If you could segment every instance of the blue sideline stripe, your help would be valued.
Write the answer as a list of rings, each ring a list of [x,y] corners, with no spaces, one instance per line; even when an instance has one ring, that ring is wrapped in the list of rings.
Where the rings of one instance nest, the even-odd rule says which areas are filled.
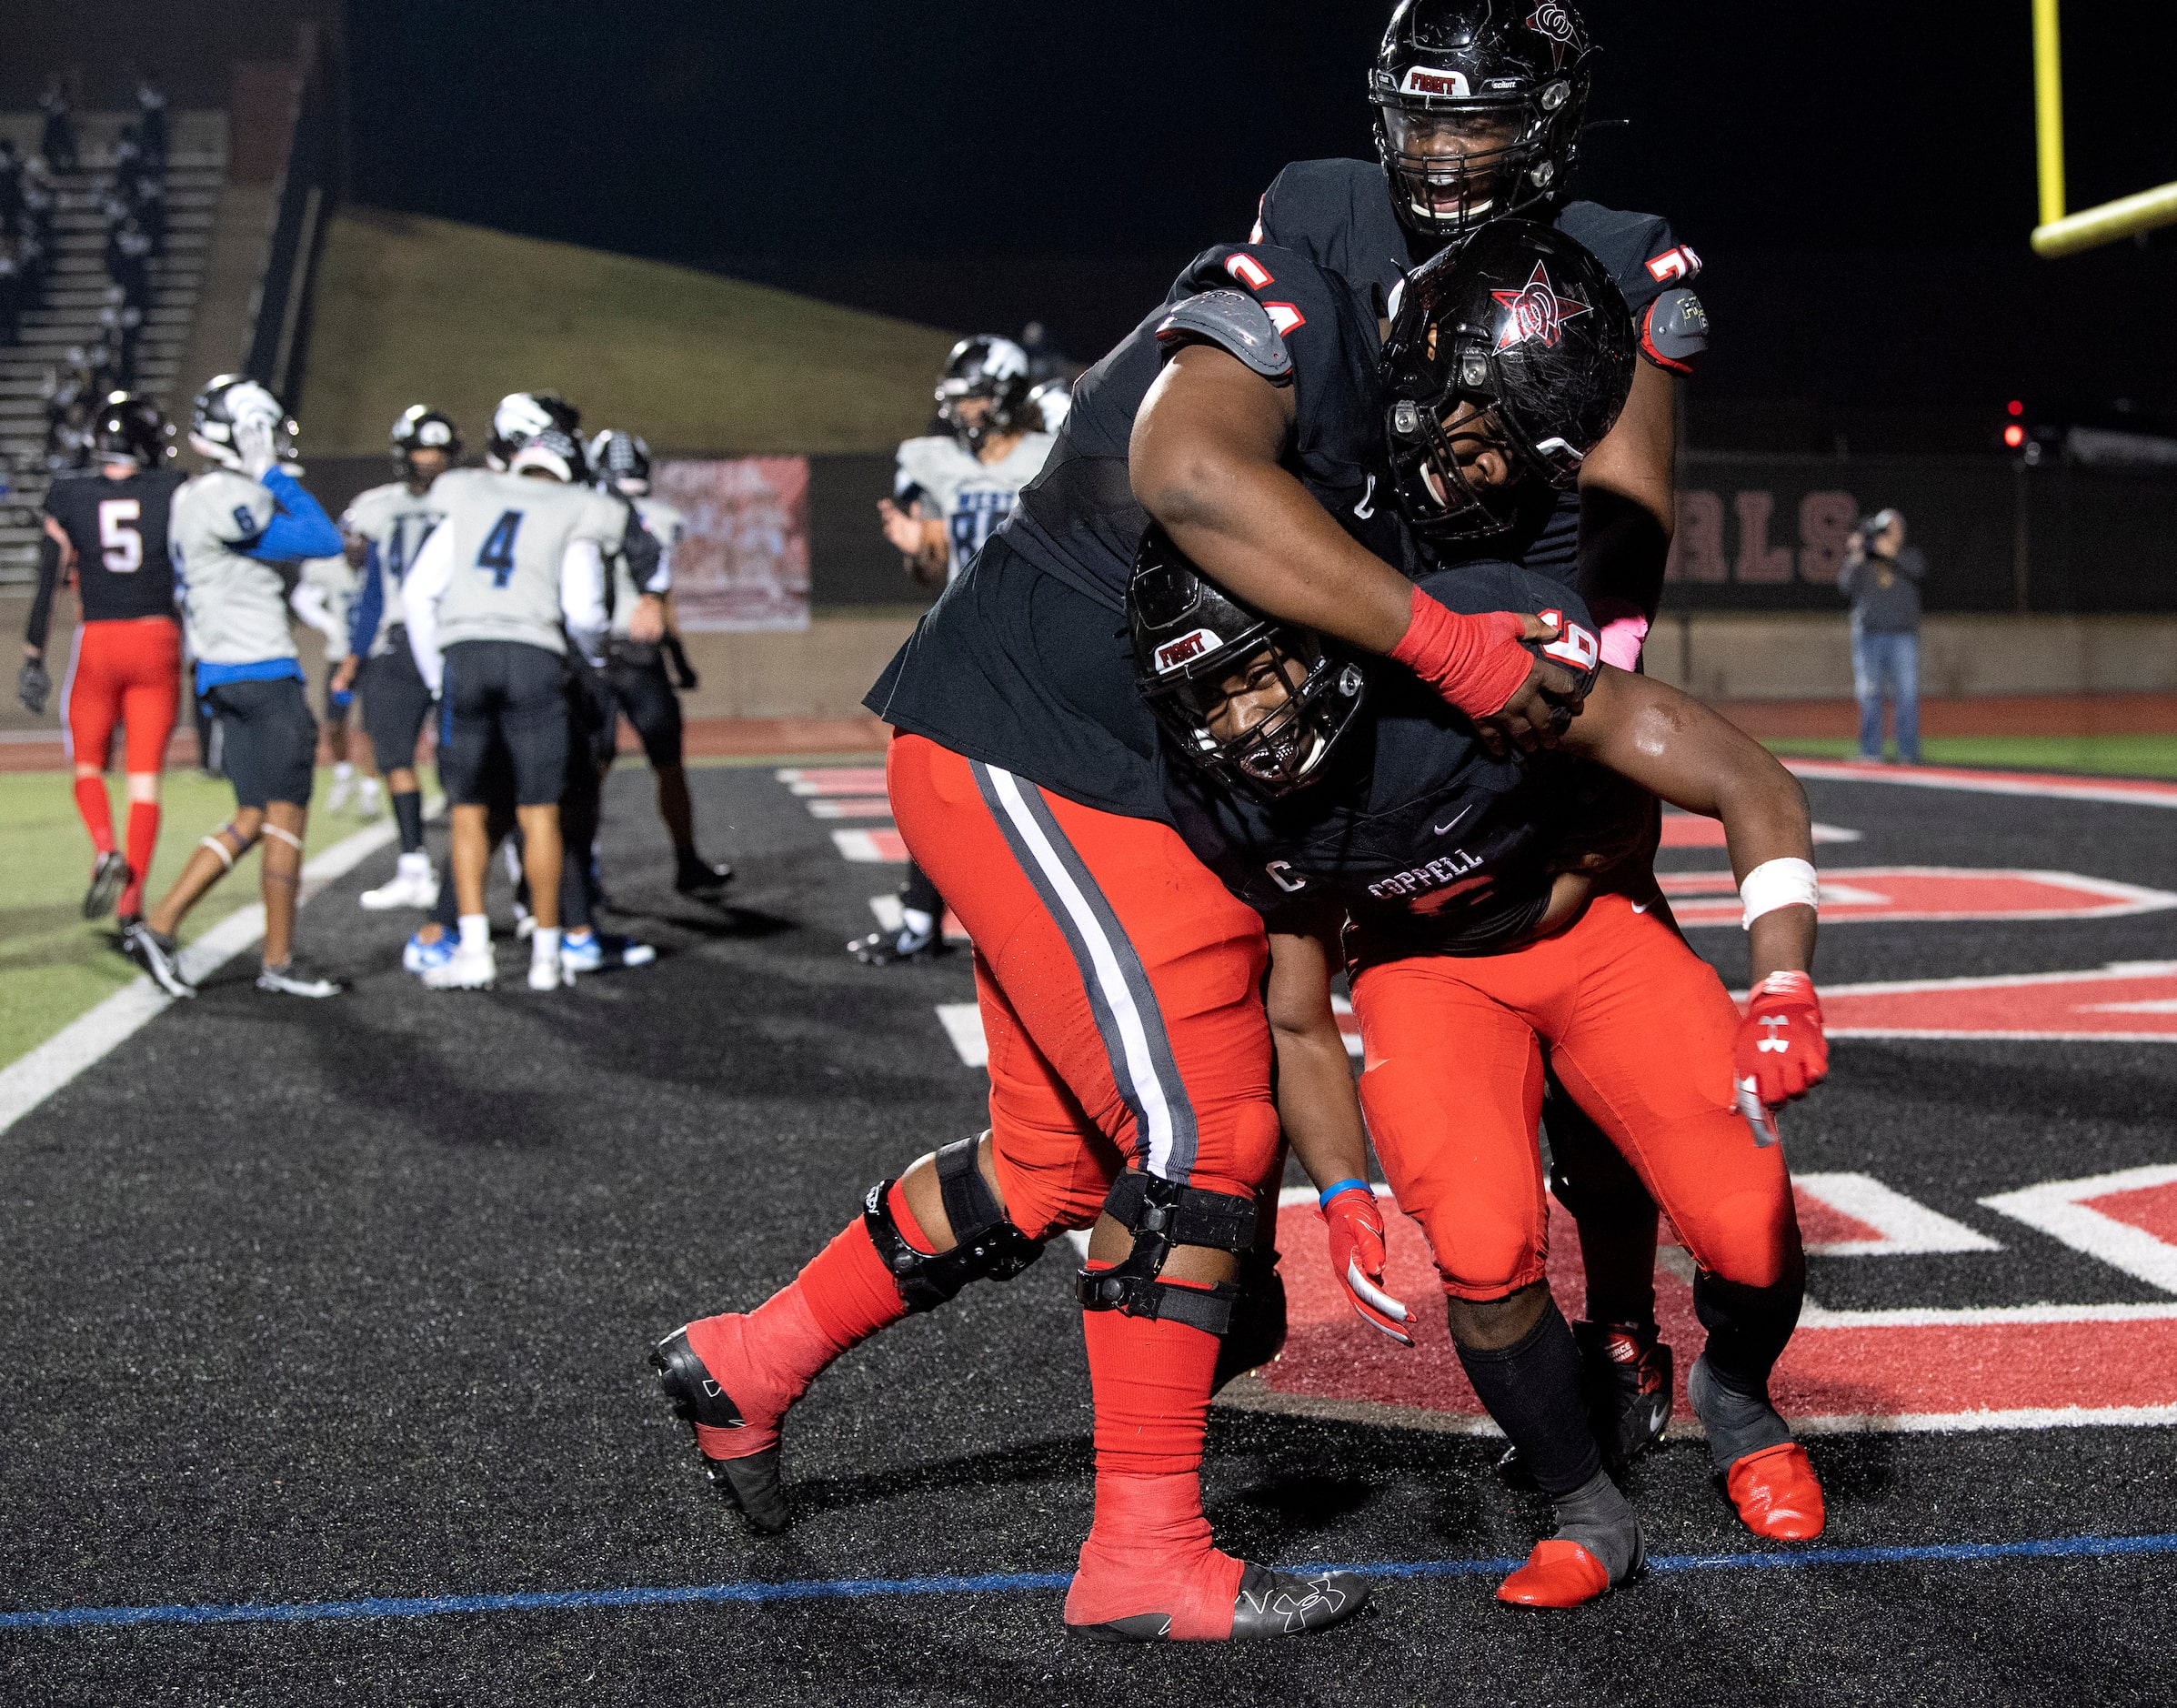
[[[896,1579],[813,1580],[410,1598],[374,1598],[319,1603],[214,1604],[56,1609],[0,1613],[0,1630],[36,1630],[169,1624],[282,1623],[423,1617],[447,1614],[664,1606],[697,1603],[756,1603],[950,1593],[970,1594],[1065,1590],[1071,1573],[1016,1572]],[[1964,1543],[1655,1556],[1648,1563],[1654,1572],[1753,1569],[1804,1570],[1822,1567],[2177,1553],[2177,1532],[2143,1536],[2052,1538],[1994,1543]],[[1521,1563],[1516,1558],[1371,1562],[1301,1568],[1309,1572],[1335,1570],[1386,1578],[1456,1577],[1503,1573]]]

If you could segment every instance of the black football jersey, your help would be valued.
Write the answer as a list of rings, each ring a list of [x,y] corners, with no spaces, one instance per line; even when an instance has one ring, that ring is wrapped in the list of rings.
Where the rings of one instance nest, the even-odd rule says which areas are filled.
[[[103,621],[176,615],[174,571],[169,548],[168,526],[173,496],[187,477],[177,468],[143,469],[117,481],[95,471],[55,477],[48,490],[43,509],[65,529],[73,546],[84,621]]]
[[[1408,953],[1489,954],[1518,941],[1545,912],[1554,873],[1570,854],[1638,841],[1647,807],[1641,791],[1600,767],[1554,753],[1490,755],[1470,723],[1405,671],[1371,668],[1368,701],[1329,759],[1330,776],[1272,802],[1222,788],[1167,745],[1163,762],[1174,828],[1234,894],[1269,919],[1320,901],[1337,905],[1352,922],[1348,944],[1361,960]],[[1465,612],[1560,610],[1573,622],[1587,623],[1586,610],[1552,581],[1502,561],[1430,572],[1420,585],[1452,608]]]
[[[1437,252],[1426,240],[1411,238],[1398,217],[1386,176],[1378,163],[1350,158],[1296,162],[1281,171],[1262,197],[1254,237],[1297,251],[1386,304],[1402,276]],[[1618,283],[1650,356],[1654,351],[1646,336],[1649,312],[1665,293],[1689,283],[1701,269],[1698,256],[1677,239],[1668,221],[1658,216],[1610,209],[1591,202],[1571,201],[1558,210],[1550,223],[1596,255]],[[1577,570],[1578,496],[1538,490],[1522,503],[1512,533],[1479,547],[1491,558],[1509,558],[1570,586]]]
[[[1394,566],[1406,566],[1409,541],[1379,472],[1380,424],[1374,397],[1379,335],[1373,308],[1343,280],[1292,253],[1261,246],[1218,246],[1190,263],[1162,304],[1077,383],[1065,423],[1040,474],[1024,488],[1011,515],[938,601],[864,701],[887,722],[1019,775],[1082,804],[1134,817],[1166,819],[1169,809],[1158,769],[1156,727],[1139,693],[1124,622],[1124,593],[1148,517],[1130,493],[1127,457],[1134,418],[1164,359],[1155,331],[1173,305],[1198,294],[1239,288],[1255,296],[1279,328],[1290,360],[1298,423],[1283,463],[1359,542]]]

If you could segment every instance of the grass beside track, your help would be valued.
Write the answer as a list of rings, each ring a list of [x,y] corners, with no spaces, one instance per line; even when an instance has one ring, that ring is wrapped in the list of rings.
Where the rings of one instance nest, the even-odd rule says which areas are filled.
[[[116,951],[114,919],[85,921],[80,908],[91,865],[91,846],[75,810],[71,776],[64,771],[0,775],[0,869],[8,874],[5,901],[0,903],[0,1067],[12,1062],[139,976],[136,969]],[[152,899],[172,883],[200,839],[224,822],[233,810],[233,789],[191,770],[169,770],[165,777],[161,831],[151,876]],[[180,940],[187,943],[240,907],[260,899],[256,864],[253,858],[205,898],[184,923]],[[357,822],[344,816],[313,823],[308,839],[313,852],[349,834]],[[117,839],[125,839],[126,808],[118,779],[108,781]]]
[[[389,424],[422,393],[464,425],[473,451],[481,449],[484,425],[499,397],[515,388],[556,388],[578,403],[588,428],[624,423],[657,447],[785,454],[889,451],[929,419],[932,387],[955,334],[703,272],[436,219],[351,208],[330,222],[314,297],[308,373],[297,412],[306,425],[306,455],[380,454]]]
[[[1927,763],[2022,769],[2045,769],[2155,778],[2177,777],[2177,734],[2078,735],[1923,738],[1923,759]],[[1857,742],[1851,739],[1778,738],[1764,743],[1779,755],[1817,758],[1850,759],[1857,755]]]

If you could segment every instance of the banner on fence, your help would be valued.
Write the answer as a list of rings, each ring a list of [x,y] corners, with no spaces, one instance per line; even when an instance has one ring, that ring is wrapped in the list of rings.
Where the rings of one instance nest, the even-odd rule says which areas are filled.
[[[683,512],[686,528],[673,556],[674,607],[682,630],[798,630],[809,626],[810,558],[808,534],[809,464],[806,457],[662,461],[653,472],[653,494]]]

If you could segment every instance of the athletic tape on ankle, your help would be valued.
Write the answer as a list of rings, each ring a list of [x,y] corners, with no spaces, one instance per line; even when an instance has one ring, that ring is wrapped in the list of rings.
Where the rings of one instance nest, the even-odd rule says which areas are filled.
[[[1769,860],[1751,870],[1740,887],[1743,906],[1742,928],[1749,928],[1760,916],[1787,906],[1802,905],[1819,910],[1819,884],[1815,869],[1809,861],[1794,857]]]
[[[298,853],[303,852],[304,845],[302,838],[268,822],[261,827],[261,834],[279,840],[295,849]]]

